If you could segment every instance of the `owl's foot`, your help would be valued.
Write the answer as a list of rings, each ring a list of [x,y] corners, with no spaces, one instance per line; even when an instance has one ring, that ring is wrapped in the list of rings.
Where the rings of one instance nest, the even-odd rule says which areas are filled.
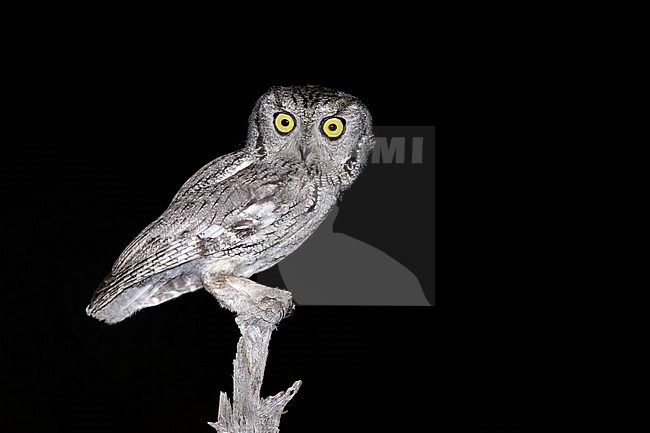
[[[276,325],[284,318],[292,314],[294,310],[294,305],[291,293],[285,290],[265,286],[245,278],[215,273],[208,270],[202,274],[203,284],[206,290],[212,294],[220,303],[223,307],[237,313],[239,320],[247,320],[251,318],[261,319],[271,324]]]

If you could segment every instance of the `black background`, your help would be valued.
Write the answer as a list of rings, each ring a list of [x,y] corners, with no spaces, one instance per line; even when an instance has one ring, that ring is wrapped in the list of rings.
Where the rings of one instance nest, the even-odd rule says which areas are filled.
[[[160,432],[210,432],[207,422],[216,420],[219,391],[231,391],[232,360],[238,335],[233,318],[203,290],[141,313],[112,327],[87,317],[84,310],[93,292],[126,244],[165,208],[181,184],[205,162],[238,148],[245,138],[247,117],[257,97],[270,86],[313,83],[345,90],[367,102],[377,125],[437,125],[437,149],[458,145],[470,155],[470,143],[453,143],[442,119],[450,84],[432,67],[407,63],[373,64],[371,59],[357,58],[355,68],[323,63],[313,68],[275,68],[267,62],[233,68],[219,63],[135,48],[131,51],[110,50],[108,45],[64,53],[54,47],[24,53],[14,67],[10,117],[12,153],[3,155],[2,191],[5,263],[2,306],[4,371],[2,389],[7,396],[2,423],[5,431]],[[427,431],[533,431],[557,409],[540,395],[552,386],[554,358],[539,348],[545,335],[506,302],[484,305],[504,277],[472,262],[480,256],[461,232],[477,218],[467,216],[439,225],[451,242],[449,255],[438,246],[437,305],[432,308],[377,308],[305,307],[282,323],[272,339],[263,395],[275,394],[300,378],[305,383],[282,418],[282,432],[341,431],[422,431],[424,424]],[[424,184],[398,190],[397,195],[433,200],[434,193]],[[401,229],[398,221],[382,220],[384,230]],[[427,244],[413,243],[423,257],[431,254]],[[462,200],[452,195],[453,214]],[[490,212],[490,208],[476,208],[473,213]]]

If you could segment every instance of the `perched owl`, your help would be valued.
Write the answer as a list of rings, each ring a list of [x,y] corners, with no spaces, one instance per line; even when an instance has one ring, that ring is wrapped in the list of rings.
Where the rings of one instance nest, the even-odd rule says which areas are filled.
[[[154,306],[189,292],[202,288],[201,271],[209,265],[228,275],[246,278],[273,266],[295,250],[314,232],[341,195],[359,175],[367,161],[373,146],[371,117],[366,107],[359,99],[340,91],[314,86],[273,87],[258,100],[249,119],[247,143],[244,148],[216,159],[203,167],[185,183],[162,215],[150,224],[127,246],[95,293],[86,311],[90,316],[109,323],[119,322],[143,308]]]

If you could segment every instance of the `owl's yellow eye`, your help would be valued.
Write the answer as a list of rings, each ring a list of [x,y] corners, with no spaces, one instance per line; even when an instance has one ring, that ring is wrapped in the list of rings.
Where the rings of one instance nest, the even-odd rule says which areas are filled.
[[[323,122],[322,129],[325,135],[331,139],[336,139],[340,137],[344,131],[345,127],[345,120],[341,118],[337,117],[330,117]]]
[[[275,127],[279,133],[283,134],[287,134],[291,132],[295,127],[295,120],[290,114],[281,112],[275,114],[274,123]]]

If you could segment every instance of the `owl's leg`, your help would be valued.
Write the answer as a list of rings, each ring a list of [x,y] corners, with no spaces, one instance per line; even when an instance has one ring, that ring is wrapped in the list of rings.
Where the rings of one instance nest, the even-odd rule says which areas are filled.
[[[208,423],[220,433],[240,433],[253,431],[263,433],[278,432],[280,419],[285,407],[301,386],[301,381],[297,381],[285,392],[266,398],[260,398],[260,394],[271,335],[279,322],[293,312],[294,305],[290,292],[261,285],[245,278],[224,275],[213,268],[202,273],[203,285],[220,303],[224,307],[237,313],[236,322],[242,335],[238,343],[233,376],[233,401],[231,405],[226,393],[220,393],[219,411],[217,423]]]

